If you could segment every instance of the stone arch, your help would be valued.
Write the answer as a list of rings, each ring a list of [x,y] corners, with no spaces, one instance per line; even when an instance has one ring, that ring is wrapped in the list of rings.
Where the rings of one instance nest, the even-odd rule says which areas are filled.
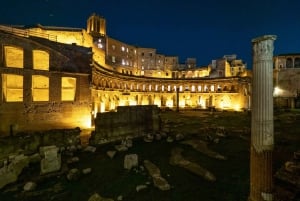
[[[296,57],[294,63],[294,67],[296,68],[300,68],[300,58],[298,57]]]
[[[289,57],[289,58],[286,59],[286,68],[293,68],[293,59]]]
[[[230,92],[235,92],[236,90],[236,89],[235,85],[231,85],[230,90]]]
[[[148,105],[153,105],[154,104],[154,100],[152,96],[152,95],[148,95]]]
[[[105,81],[105,88],[109,88],[109,83],[107,79]]]

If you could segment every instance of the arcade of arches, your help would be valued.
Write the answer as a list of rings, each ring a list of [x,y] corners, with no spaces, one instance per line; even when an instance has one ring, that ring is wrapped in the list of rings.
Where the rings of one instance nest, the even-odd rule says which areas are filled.
[[[121,74],[111,73],[102,68],[95,68],[93,72],[92,81],[92,100],[93,104],[92,108],[92,112],[95,116],[99,112],[113,111],[119,106],[142,105],[157,105],[162,108],[172,108],[177,107],[177,95],[179,98],[178,103],[179,108],[201,108],[203,109],[211,107],[218,109],[238,110],[249,109],[250,107],[250,95],[249,91],[250,87],[250,81],[245,78],[236,77],[232,78],[204,79],[163,79],[139,77]]]

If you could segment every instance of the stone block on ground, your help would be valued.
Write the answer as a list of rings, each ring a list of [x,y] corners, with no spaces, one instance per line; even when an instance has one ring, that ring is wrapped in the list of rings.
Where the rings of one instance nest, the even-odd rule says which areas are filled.
[[[41,161],[41,174],[45,174],[53,172],[60,170],[61,166],[61,156],[58,152],[59,148],[58,148],[55,146],[47,146],[45,147],[41,147],[40,149],[40,153],[42,157],[44,157]]]
[[[106,152],[107,154],[111,159],[114,158],[115,154],[116,156],[116,151],[112,150],[110,150]]]
[[[75,181],[79,179],[80,177],[80,171],[76,168],[74,168],[70,170],[69,171],[67,174],[67,179],[70,181]]]
[[[147,185],[139,185],[137,186],[136,187],[136,191],[138,192],[142,190],[147,188]]]
[[[136,154],[127,154],[129,155],[125,155],[124,160],[124,168],[129,170],[134,167],[137,167],[138,165],[138,155]]]
[[[183,150],[179,148],[174,148],[171,152],[170,163],[171,165],[175,165],[184,168],[189,171],[195,174],[200,176],[209,181],[210,181],[214,182],[216,179],[214,175],[209,171],[197,164],[187,160],[181,154]]]
[[[92,169],[93,168],[86,168],[82,170],[82,173],[85,175],[91,173]]]
[[[28,182],[24,185],[23,190],[26,191],[31,191],[35,190],[36,186],[37,186],[35,182]]]
[[[89,201],[115,201],[113,199],[109,198],[105,198],[101,197],[98,193],[94,193],[88,200]]]
[[[170,186],[168,182],[162,177],[160,173],[160,169],[154,164],[150,161],[149,160],[145,160],[144,163],[145,168],[147,169],[151,177],[152,177],[154,186],[158,188],[163,191],[170,190]]]
[[[120,152],[125,151],[129,150],[128,149],[128,147],[126,145],[122,144],[118,145],[115,145],[115,149]]]
[[[96,147],[92,146],[88,146],[86,147],[85,147],[84,151],[87,152],[89,152],[94,153],[96,151]]]

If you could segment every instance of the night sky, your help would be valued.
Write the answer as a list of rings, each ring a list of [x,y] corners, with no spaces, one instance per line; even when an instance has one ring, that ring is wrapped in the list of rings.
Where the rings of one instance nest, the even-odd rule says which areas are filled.
[[[86,20],[93,12],[106,18],[107,26],[107,34],[111,37],[126,43],[143,47],[156,48],[158,53],[170,56],[178,56],[182,64],[188,57],[196,57],[198,66],[207,65],[214,59],[219,58],[226,54],[236,54],[248,64],[248,68],[251,68],[252,59],[251,44],[251,39],[261,35],[270,34],[277,35],[274,54],[290,53],[300,52],[300,0],[205,0],[202,0],[112,0],[10,0],[1,2],[0,13],[0,24],[7,24],[30,25],[39,23],[43,25],[86,28]]]

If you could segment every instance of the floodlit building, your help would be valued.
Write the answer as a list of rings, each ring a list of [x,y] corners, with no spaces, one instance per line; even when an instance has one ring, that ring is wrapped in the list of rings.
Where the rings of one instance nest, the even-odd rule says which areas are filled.
[[[211,65],[210,63],[211,68],[210,77],[227,77],[242,76],[246,76],[247,68],[246,63],[244,63],[241,59],[237,59],[237,55],[233,54],[234,55],[225,55],[221,58],[214,60],[213,59]]]
[[[281,54],[274,56],[273,63],[274,61],[274,94],[275,100],[274,102],[275,106],[289,108],[300,107],[300,53],[292,53],[288,54]]]
[[[110,37],[106,34],[106,19],[93,13],[87,20],[87,29],[63,27],[45,26],[39,24],[34,26],[14,26],[0,25],[0,32],[0,81],[1,85],[0,90],[1,97],[0,102],[0,135],[7,135],[15,132],[75,127],[88,128],[92,126],[97,113],[117,110],[117,106],[142,105],[156,105],[161,108],[182,108],[203,109],[210,108],[234,110],[250,109],[250,79],[241,75],[239,67],[235,70],[230,69],[240,65],[239,60],[225,57],[218,65],[197,67],[195,58],[188,58],[184,64],[180,65],[178,56],[161,54],[154,48],[134,46]],[[217,76],[212,76],[215,70],[223,71]]]

